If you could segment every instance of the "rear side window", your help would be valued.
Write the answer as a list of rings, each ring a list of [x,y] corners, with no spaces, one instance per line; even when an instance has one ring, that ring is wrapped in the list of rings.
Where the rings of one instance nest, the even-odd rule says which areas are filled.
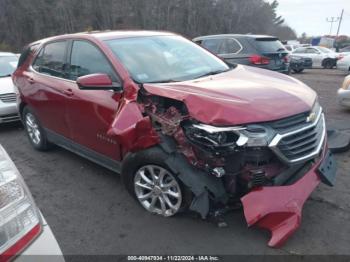
[[[229,38],[230,39],[225,39],[223,42],[219,52],[221,54],[235,54],[241,51],[242,47],[239,42],[235,39]]]
[[[70,80],[76,80],[78,77],[96,73],[103,73],[109,75],[113,81],[117,81],[116,75],[112,67],[105,56],[103,54],[97,47],[90,43],[85,41],[74,41],[73,43],[71,57],[69,75]]]
[[[306,49],[304,48],[300,48],[296,49],[293,53],[300,53],[298,54],[302,53],[306,53]]]
[[[318,52],[318,51],[312,48],[307,48],[306,51],[306,53],[311,54],[317,54]]]
[[[258,38],[254,40],[258,50],[259,51],[262,53],[274,53],[278,52],[285,51],[285,49],[282,43],[276,38]]]
[[[66,41],[56,42],[47,44],[40,52],[35,61],[32,67],[39,72],[42,73],[57,77],[65,78],[66,51],[67,43]]]
[[[202,46],[211,52],[215,54],[218,54],[221,46],[223,42],[223,40],[221,39],[207,39],[202,41]]]

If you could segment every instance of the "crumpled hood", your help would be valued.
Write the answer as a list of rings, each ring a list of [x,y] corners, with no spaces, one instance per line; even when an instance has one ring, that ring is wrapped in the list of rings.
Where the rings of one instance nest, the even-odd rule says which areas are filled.
[[[234,69],[222,74],[211,76],[189,81],[163,84],[144,84],[145,89],[152,94],[170,98],[184,102],[188,109],[190,116],[203,123],[215,125],[238,125],[250,123],[266,122],[283,118],[293,115],[311,110],[317,96],[315,92],[300,81],[285,75],[271,71],[261,69],[252,67],[239,65]]]
[[[13,83],[11,77],[1,77],[0,80],[0,94],[14,93],[14,88]]]

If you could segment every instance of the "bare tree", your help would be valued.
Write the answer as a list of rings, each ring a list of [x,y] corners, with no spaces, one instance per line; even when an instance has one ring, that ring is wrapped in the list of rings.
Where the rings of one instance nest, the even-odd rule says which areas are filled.
[[[0,48],[18,51],[26,44],[35,40],[59,34],[78,32],[89,30],[138,29],[161,30],[173,31],[191,38],[200,35],[226,33],[250,33],[271,34],[279,36],[284,39],[296,37],[293,30],[283,23],[284,19],[275,12],[279,2],[268,3],[263,0],[33,0],[29,1],[19,0],[0,0],[0,22],[2,26],[0,33]]]

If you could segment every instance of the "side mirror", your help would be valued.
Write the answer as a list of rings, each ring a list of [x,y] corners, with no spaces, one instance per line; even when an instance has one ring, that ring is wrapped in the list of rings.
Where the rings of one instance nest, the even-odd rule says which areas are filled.
[[[80,90],[111,90],[119,92],[123,91],[122,90],[122,86],[118,83],[113,83],[111,77],[106,74],[92,74],[84,76],[78,78],[76,82]]]

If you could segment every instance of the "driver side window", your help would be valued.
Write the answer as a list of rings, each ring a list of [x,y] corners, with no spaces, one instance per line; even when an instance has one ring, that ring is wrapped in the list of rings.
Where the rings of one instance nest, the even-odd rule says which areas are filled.
[[[69,78],[75,81],[79,77],[91,74],[100,73],[106,74],[110,76],[113,82],[119,82],[114,70],[106,58],[99,49],[92,44],[86,41],[73,41],[70,63]]]

